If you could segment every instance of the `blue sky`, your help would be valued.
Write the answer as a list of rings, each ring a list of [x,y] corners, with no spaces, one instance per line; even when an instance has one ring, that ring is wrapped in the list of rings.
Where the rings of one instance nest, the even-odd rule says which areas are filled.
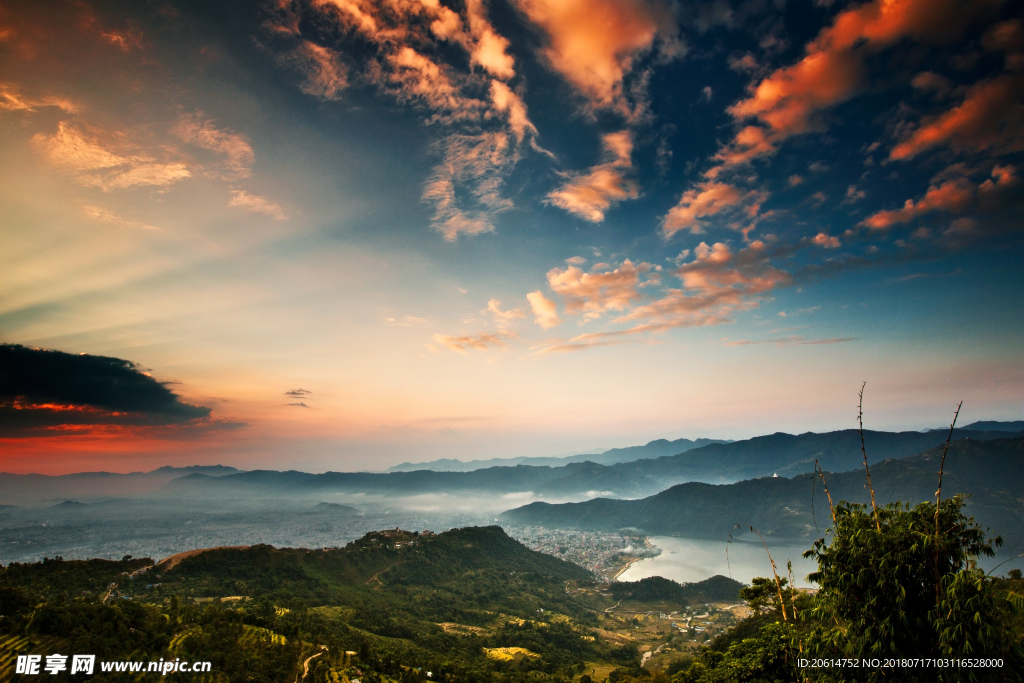
[[[933,0],[701,3],[642,0],[378,0],[282,0],[222,3],[9,3],[0,15],[0,240],[0,342],[130,360],[210,415],[178,425],[88,424],[2,433],[15,470],[142,469],[149,464],[205,462],[312,469],[374,469],[405,460],[551,454],[679,436],[742,437],[779,430],[822,430],[854,426],[856,390],[867,380],[869,427],[915,429],[943,424],[961,398],[967,419],[1022,418],[1022,157],[1024,153],[1024,33],[1019,2]],[[26,396],[0,396],[0,410],[59,410]]]

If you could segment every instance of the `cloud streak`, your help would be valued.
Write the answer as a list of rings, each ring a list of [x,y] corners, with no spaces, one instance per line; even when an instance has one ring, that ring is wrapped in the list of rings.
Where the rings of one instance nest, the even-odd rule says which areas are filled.
[[[243,190],[235,190],[231,192],[232,196],[228,203],[228,207],[239,208],[252,212],[265,214],[277,220],[284,220],[287,218],[281,206],[263,197],[256,195],[252,195]]]
[[[808,339],[798,336],[791,336],[783,338],[756,340],[737,340],[724,342],[726,346],[744,346],[766,344],[783,347],[784,346],[823,345],[852,342],[858,340],[858,338],[850,337],[842,337],[823,339]]]
[[[116,149],[128,145],[117,136],[100,131],[87,132],[69,122],[60,122],[54,135],[37,134],[32,138],[31,143],[38,155],[53,167],[71,174],[79,184],[99,188],[105,191],[142,186],[165,188],[192,175],[186,164],[182,162],[160,162],[146,155],[129,150]]]
[[[496,348],[502,348],[507,346],[506,339],[514,337],[514,335],[500,333],[496,334],[488,333],[480,333],[476,335],[453,336],[438,334],[434,334],[434,341],[453,351],[461,353],[471,350],[484,351]]]

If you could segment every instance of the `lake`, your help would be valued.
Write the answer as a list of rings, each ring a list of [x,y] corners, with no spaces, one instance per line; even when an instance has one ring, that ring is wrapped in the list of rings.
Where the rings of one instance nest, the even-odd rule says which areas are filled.
[[[652,576],[660,576],[680,583],[701,581],[717,574],[727,576],[747,584],[755,577],[772,577],[771,567],[763,545],[758,541],[734,540],[729,546],[728,564],[726,560],[726,543],[722,541],[655,536],[650,539],[663,553],[657,557],[638,561],[617,578],[621,581],[635,581]],[[810,541],[768,540],[768,546],[776,563],[780,577],[787,577],[786,561],[792,561],[794,584],[798,587],[815,587],[804,578],[818,567],[815,561],[801,558],[802,553],[810,548]],[[987,572],[999,565],[996,575],[1004,575],[1010,568],[1024,568],[1024,557],[1002,562],[1015,556],[1021,549],[1009,550],[1005,548],[993,558],[980,558],[978,565]]]
[[[652,576],[659,576],[682,583],[700,581],[718,574],[749,584],[754,576],[772,577],[771,565],[760,541],[753,542],[734,540],[729,546],[727,563],[725,542],[708,540],[655,536],[650,539],[663,552],[658,557],[643,559],[633,564],[619,577],[619,581],[635,581]],[[786,562],[792,560],[794,584],[799,587],[813,586],[805,580],[806,575],[818,568],[815,561],[802,559],[801,554],[810,548],[810,542],[796,542],[791,540],[777,543],[769,540],[769,549],[777,566],[780,577],[787,576]]]

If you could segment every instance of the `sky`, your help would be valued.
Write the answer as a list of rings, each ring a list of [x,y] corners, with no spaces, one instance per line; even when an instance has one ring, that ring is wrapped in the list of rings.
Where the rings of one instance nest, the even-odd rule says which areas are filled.
[[[217,464],[274,469],[377,470],[405,461],[556,455],[678,437],[746,438],[760,434],[854,428],[862,382],[866,428],[900,430],[946,426],[962,399],[961,422],[1024,418],[1024,184],[1024,31],[1021,2],[990,0],[763,0],[691,2],[660,0],[325,0],[88,2],[0,2],[0,344],[0,470],[11,472],[138,471],[166,465]]]

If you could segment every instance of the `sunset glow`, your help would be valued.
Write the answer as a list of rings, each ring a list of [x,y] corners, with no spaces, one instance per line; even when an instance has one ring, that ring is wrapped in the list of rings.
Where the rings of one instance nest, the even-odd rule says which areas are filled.
[[[683,437],[741,438],[778,431],[801,432],[855,427],[858,389],[866,381],[865,421],[874,429],[915,430],[946,425],[962,399],[962,422],[1024,418],[1024,31],[1018,3],[989,0],[891,0],[728,4],[633,0],[272,0],[224,3],[16,2],[0,5],[0,337],[12,368],[38,362],[29,380],[0,376],[0,472],[146,471],[163,465],[224,464],[246,469],[377,470],[405,461],[555,455]]]

